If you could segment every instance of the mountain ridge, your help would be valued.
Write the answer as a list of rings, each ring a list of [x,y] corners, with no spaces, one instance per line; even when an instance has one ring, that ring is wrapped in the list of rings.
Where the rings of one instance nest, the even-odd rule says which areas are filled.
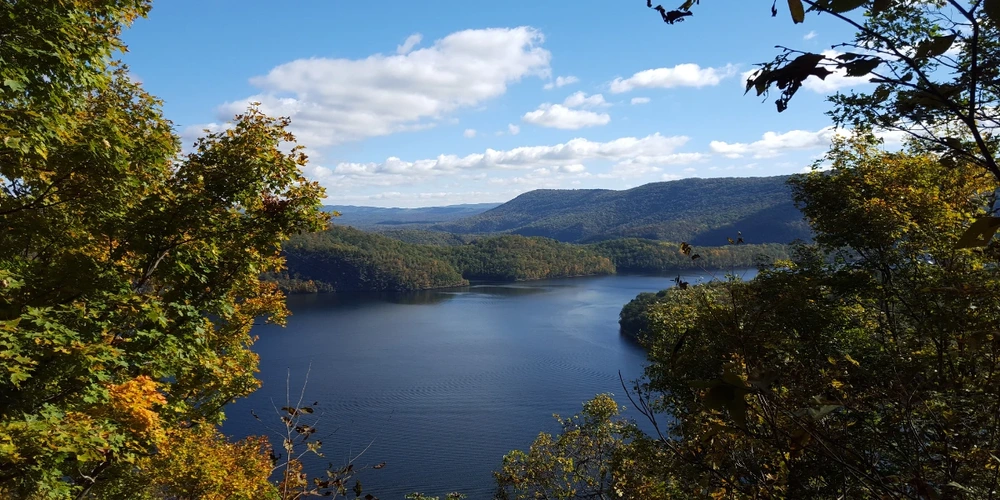
[[[807,225],[792,201],[790,189],[786,183],[790,175],[765,177],[692,178],[646,184],[625,190],[593,189],[543,189],[526,192],[503,204],[477,214],[431,225],[429,229],[458,234],[509,233],[527,236],[542,236],[573,243],[588,243],[617,238],[641,238],[670,241],[687,241],[695,244],[716,245],[724,243],[740,231],[746,241],[758,243],[788,243],[796,239],[809,239],[811,235]]]

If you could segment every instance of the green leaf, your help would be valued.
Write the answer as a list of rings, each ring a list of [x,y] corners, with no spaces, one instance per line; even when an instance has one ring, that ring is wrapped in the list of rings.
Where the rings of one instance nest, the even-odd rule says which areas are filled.
[[[946,36],[934,37],[919,44],[917,48],[915,58],[920,59],[939,56],[945,53],[951,47],[958,35],[956,34]]]
[[[788,0],[788,4],[790,13],[794,24],[803,23],[805,18],[805,13],[803,5],[801,0]]]
[[[19,81],[7,78],[3,81],[3,85],[15,91],[19,92],[24,90],[24,84]]]
[[[819,10],[837,13],[845,13],[863,6],[866,2],[866,0],[823,0],[816,3],[810,10]]]
[[[995,25],[1000,26],[1000,0],[984,0],[982,7],[987,16]]]
[[[704,398],[704,403],[707,408],[717,410],[721,410],[726,407],[737,397],[735,388],[727,385],[721,385],[710,389],[709,389]]]
[[[871,11],[872,14],[878,14],[888,9],[892,5],[892,0],[874,0],[872,4]]]
[[[872,58],[868,59],[859,59],[844,65],[847,75],[853,77],[860,77],[870,73],[881,64],[881,60],[877,58]]]
[[[1000,227],[1000,217],[981,217],[974,222],[966,231],[959,240],[954,248],[958,249],[982,247],[987,246],[997,231]]]
[[[816,409],[810,408],[809,410],[809,414],[814,420],[818,421],[822,419],[837,409],[841,407],[841,405],[823,405]]]

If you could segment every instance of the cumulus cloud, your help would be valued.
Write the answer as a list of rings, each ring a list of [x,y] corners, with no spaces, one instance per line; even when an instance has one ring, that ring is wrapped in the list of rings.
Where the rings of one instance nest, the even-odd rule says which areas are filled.
[[[465,129],[462,135],[466,138],[473,138],[475,137],[477,133],[475,129]]]
[[[765,133],[760,140],[749,143],[729,143],[721,141],[711,141],[710,148],[712,152],[731,158],[740,158],[748,155],[757,158],[769,158],[779,156],[787,151],[827,148],[835,137],[845,137],[852,132],[848,129],[829,126],[816,131],[796,130],[780,133],[770,131]],[[875,131],[875,135],[883,140],[885,147],[897,147],[901,145],[906,136],[906,132],[898,131],[879,130]]]
[[[817,35],[817,34],[814,30],[812,31],[803,36],[804,41],[805,40],[810,40],[814,39]]]
[[[520,130],[520,127],[514,124],[508,124],[508,131],[511,135],[515,135],[519,134]]]
[[[522,116],[523,121],[544,127],[575,130],[586,127],[604,125],[610,122],[610,115],[588,110],[592,108],[604,107],[609,106],[602,94],[587,95],[583,92],[576,92],[566,98],[562,104],[543,103],[534,111],[529,112]]]
[[[548,77],[551,54],[539,45],[544,41],[541,33],[529,27],[469,30],[456,32],[434,42],[431,46],[392,55],[376,54],[363,59],[312,58],[295,60],[275,67],[268,74],[251,78],[250,83],[262,91],[256,95],[222,105],[219,112],[227,118],[244,110],[249,102],[260,101],[262,110],[268,114],[292,117],[292,130],[305,145],[319,147],[402,131],[431,127],[453,110],[478,106],[505,93],[508,85],[529,76]],[[399,47],[400,51],[416,47],[415,34]]]
[[[611,106],[605,100],[602,94],[598,94],[588,95],[581,90],[570,95],[564,100],[563,105],[567,107],[574,108],[579,107],[588,108]]]
[[[698,64],[687,63],[669,67],[657,68],[638,72],[628,78],[617,78],[611,82],[610,89],[612,93],[621,93],[628,92],[637,88],[650,88],[701,87],[718,85],[722,80],[736,74],[736,68],[732,65],[727,65],[722,68],[701,68]]]
[[[646,97],[635,97],[631,99],[630,103],[633,105],[637,105],[646,104],[650,102],[650,98]]]
[[[605,125],[610,122],[610,115],[586,110],[572,109],[559,104],[543,104],[539,109],[527,113],[521,118],[526,122],[545,127],[563,129],[574,130],[586,127]]]
[[[599,161],[620,164],[622,169],[642,165],[655,168],[667,165],[689,163],[701,159],[703,155],[696,153],[679,153],[675,151],[689,140],[684,136],[663,136],[658,133],[641,138],[625,137],[606,142],[596,142],[581,138],[554,145],[520,147],[508,150],[488,149],[484,152],[465,156],[441,155],[435,158],[412,161],[405,161],[397,157],[391,157],[381,162],[362,163],[342,162],[332,168],[309,166],[306,174],[320,182],[341,188],[359,184],[380,186],[401,185],[440,175],[453,175],[467,173],[548,169],[553,172],[580,173],[585,171],[587,162]]]
[[[711,141],[710,148],[713,152],[731,158],[739,158],[749,154],[756,158],[767,158],[777,156],[786,151],[818,148],[828,146],[837,132],[834,127],[826,127],[817,131],[794,130],[782,133],[767,131],[760,140],[750,143],[729,143],[721,141]]]
[[[416,33],[409,36],[401,45],[397,46],[397,54],[404,55],[412,51],[414,47],[418,45],[422,40],[422,34]]]
[[[565,77],[561,76],[557,76],[555,80],[545,84],[543,88],[546,90],[550,90],[554,88],[560,88],[564,86],[576,83],[580,80],[575,76],[570,75]]]

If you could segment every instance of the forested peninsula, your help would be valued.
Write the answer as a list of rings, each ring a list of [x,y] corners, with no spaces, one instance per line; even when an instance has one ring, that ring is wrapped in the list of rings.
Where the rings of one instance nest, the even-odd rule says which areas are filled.
[[[288,267],[284,272],[268,274],[266,278],[276,282],[288,293],[388,291],[393,292],[462,286],[472,281],[492,281],[509,282],[563,277],[613,274],[617,272],[663,273],[687,269],[720,269],[746,267],[786,256],[785,245],[773,244],[715,247],[700,249],[700,259],[693,260],[679,252],[677,243],[630,238],[585,245],[562,243],[549,238],[508,235],[474,237],[422,231],[407,231],[399,233],[406,241],[341,225],[332,225],[326,231],[295,236],[284,247]],[[409,241],[427,241],[433,243],[413,243]]]

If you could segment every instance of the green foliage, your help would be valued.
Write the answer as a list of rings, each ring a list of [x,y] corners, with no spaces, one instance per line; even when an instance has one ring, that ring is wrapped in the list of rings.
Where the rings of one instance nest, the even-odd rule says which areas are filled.
[[[583,404],[583,413],[564,419],[556,416],[563,432],[556,436],[541,432],[527,452],[516,450],[505,455],[500,471],[493,472],[498,485],[496,498],[505,500],[599,498],[614,498],[645,499],[666,498],[671,487],[647,474],[658,465],[657,460],[646,452],[651,450],[646,439],[633,423],[619,417],[621,409],[610,394],[602,394]]]
[[[402,291],[468,285],[468,280],[517,281],[613,273],[617,271],[653,273],[689,269],[727,269],[751,267],[762,262],[768,263],[787,256],[787,246],[775,244],[699,248],[699,259],[693,260],[679,252],[676,244],[636,239],[613,240],[589,245],[564,244],[547,238],[504,235],[481,237],[425,231],[393,231],[392,237],[336,225],[324,232],[295,236],[285,247],[288,259],[288,271],[264,275],[288,293],[311,293],[329,291]]]
[[[531,280],[558,277],[614,273],[614,267],[609,260],[583,247],[559,243],[552,240],[509,235],[477,239],[467,244],[446,246],[413,244],[347,227],[335,225],[320,233],[302,235],[292,239],[285,248],[288,257],[289,277],[278,283],[314,283],[317,290],[352,291],[402,291],[467,285],[469,279],[508,281]]]
[[[462,234],[428,230],[404,229],[366,228],[366,230],[407,243],[426,245],[447,246],[453,246],[464,245],[482,237],[484,235]]]
[[[110,58],[114,52],[125,48],[118,35],[138,17],[145,16],[151,6],[149,0],[69,0],[56,2],[6,1],[0,2],[0,22],[3,26],[3,41],[0,48],[0,158],[9,170],[22,155],[46,157],[49,153],[49,145],[67,139],[87,119],[81,113],[87,104],[85,95],[95,89],[104,89],[111,83]],[[9,179],[18,178],[3,170],[0,175]]]
[[[498,207],[480,214],[453,222],[434,225],[433,229],[456,233],[512,233],[528,236],[542,236],[565,242],[588,243],[617,238],[640,238],[669,241],[684,241],[706,245],[719,245],[728,236],[740,231],[753,243],[789,243],[796,239],[809,239],[808,228],[793,205],[784,177],[691,179],[648,184],[624,191],[595,189],[579,190],[537,190],[525,193]]]
[[[409,244],[372,233],[368,233],[349,227],[334,225],[322,232],[297,236],[285,246],[288,262],[288,273],[297,279],[312,281],[320,287],[336,291],[400,291],[467,285],[460,271],[449,262],[446,255],[436,251],[437,247]]]
[[[448,247],[451,261],[462,271],[462,275],[469,279],[504,281],[516,281],[575,276],[580,276],[615,273],[614,266],[609,259],[583,246],[564,244],[547,238],[504,235],[475,240],[471,244],[459,247]]]
[[[792,182],[796,198],[816,232],[818,246],[800,245],[790,260],[764,268],[752,282],[731,281],[668,290],[655,300],[644,297],[650,365],[639,388],[641,406],[666,417],[658,447],[672,458],[663,474],[696,495],[721,497],[854,498],[985,498],[996,488],[1000,391],[993,378],[999,353],[994,329],[1000,317],[1000,271],[995,264],[1000,254],[995,244],[980,250],[954,248],[964,229],[983,213],[994,186],[977,165],[943,167],[938,157],[910,153],[886,154],[870,138],[835,144],[828,158],[834,169],[797,177]]]
[[[754,267],[761,263],[770,263],[777,259],[784,259],[788,257],[788,245],[776,244],[740,245],[698,248],[696,260],[682,253],[679,244],[632,238],[606,241],[589,245],[594,251],[611,259],[618,272],[661,273],[670,271],[703,269],[716,270]]]
[[[104,485],[128,477],[149,477],[140,468],[169,447],[169,440],[190,421],[221,422],[224,404],[255,389],[257,359],[249,332],[257,317],[281,323],[286,313],[282,296],[272,284],[260,282],[259,274],[282,269],[281,243],[294,233],[322,228],[325,218],[317,209],[323,190],[300,175],[306,159],[287,130],[288,121],[268,118],[254,108],[235,119],[233,129],[201,138],[190,155],[179,155],[179,142],[155,99],[109,61],[123,25],[147,10],[148,2],[0,2],[0,18],[19,35],[3,37],[0,70],[7,81],[0,89],[0,130],[6,141],[0,152],[0,473],[0,497],[63,498],[99,493]]]
[[[745,91],[753,89],[758,96],[777,92],[776,106],[779,112],[787,109],[790,101],[808,78],[825,78],[837,71],[849,77],[866,78],[877,84],[872,91],[833,96],[830,115],[838,125],[849,125],[861,129],[879,128],[902,131],[952,164],[961,163],[976,165],[1000,180],[1000,169],[996,157],[1000,141],[996,128],[1000,122],[1000,10],[995,0],[789,0],[788,5],[793,23],[804,22],[806,13],[828,16],[856,30],[853,39],[833,45],[833,53],[818,54],[781,47],[783,52],[748,78]],[[696,1],[686,1],[678,10],[690,15]],[[772,2],[771,15],[777,15],[777,2]]]

